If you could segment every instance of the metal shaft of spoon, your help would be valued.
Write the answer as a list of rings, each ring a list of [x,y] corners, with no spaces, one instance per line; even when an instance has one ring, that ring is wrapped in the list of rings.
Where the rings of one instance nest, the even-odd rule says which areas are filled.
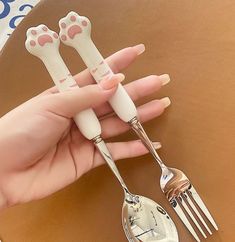
[[[131,127],[135,132],[141,140],[142,142],[152,155],[158,163],[159,165],[162,169],[166,168],[165,164],[163,162],[157,153],[153,145],[151,140],[150,140],[143,127],[139,121],[137,117],[135,117],[128,122],[129,123]]]
[[[136,203],[138,202],[136,196],[130,193],[118,170],[112,157],[105,143],[101,137],[102,136],[98,136],[94,138],[93,141],[95,145],[100,152],[100,153],[105,160],[116,177],[121,185],[124,191],[125,196],[125,200],[129,203]]]

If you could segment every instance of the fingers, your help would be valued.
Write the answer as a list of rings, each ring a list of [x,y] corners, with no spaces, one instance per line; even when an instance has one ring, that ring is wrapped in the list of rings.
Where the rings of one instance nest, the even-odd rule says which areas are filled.
[[[117,52],[107,58],[106,60],[108,64],[114,73],[117,73],[129,66],[136,58],[137,56],[141,54],[145,51],[145,47],[142,43],[138,45],[132,47],[128,47]],[[81,72],[74,76],[75,79],[80,87],[90,84],[95,82],[93,78],[88,69],[85,69],[85,70]]]
[[[49,111],[60,116],[67,118],[71,118],[81,111],[95,106],[105,102],[114,94],[117,86],[124,78],[124,74],[116,74],[109,79],[102,80],[99,84],[93,85],[89,85],[85,87],[81,88],[74,88],[68,91],[62,93],[58,93],[46,96],[41,99],[41,108],[44,110]]]
[[[145,48],[144,44],[140,44],[132,47],[128,47],[121,50],[108,57],[106,60],[109,65],[115,74],[122,70],[129,66],[136,58],[136,57],[144,52]],[[79,86],[82,87],[89,84],[95,83],[95,82],[88,69],[85,69],[85,70],[81,72],[74,76],[75,79]],[[38,95],[40,96],[50,94],[58,93],[58,88],[54,86],[50,88]]]
[[[154,100],[143,105],[137,108],[139,120],[142,122],[145,122],[150,120],[160,115],[164,110],[166,108],[170,105],[170,98],[166,97],[160,100]],[[108,118],[102,120],[101,122],[102,132],[102,136],[104,139],[112,137],[120,134],[125,132],[130,129],[130,126],[126,123],[125,123],[117,117],[113,116],[114,117],[106,117]]]
[[[141,98],[151,94],[157,91],[163,86],[167,84],[170,80],[170,78],[168,74],[164,74],[159,76],[155,75],[151,75],[147,77],[140,79],[134,82],[132,82],[126,85],[126,87],[125,87],[129,95],[131,96],[132,100],[137,100]]]
[[[52,88],[47,89],[44,91],[40,93],[34,97],[32,98],[39,98],[47,95],[54,94],[59,92],[58,88],[55,86],[50,87]]]
[[[133,101],[135,101],[141,98],[154,93],[159,90],[162,86],[166,85],[170,80],[170,78],[168,74],[164,74],[159,76],[155,75],[151,75],[126,84],[124,87],[129,95]],[[95,110],[97,114],[97,116],[103,116],[113,111],[109,104],[105,104],[100,107],[97,107]]]
[[[148,151],[145,146],[144,146],[140,140],[133,140],[135,141],[121,142],[107,143],[107,147],[111,154],[114,161],[117,160],[121,159],[137,157],[148,153]],[[93,168],[94,168],[105,163],[105,162],[103,158],[98,150],[96,150],[94,157],[94,164]],[[155,149],[157,149],[161,148],[161,144],[158,142],[153,142]]]

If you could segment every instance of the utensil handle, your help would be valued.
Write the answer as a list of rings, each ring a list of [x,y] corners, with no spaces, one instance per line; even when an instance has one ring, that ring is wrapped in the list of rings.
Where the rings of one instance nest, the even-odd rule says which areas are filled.
[[[100,152],[100,153],[109,166],[113,173],[116,177],[124,190],[124,191],[129,193],[128,189],[121,175],[120,174],[118,169],[107,147],[105,143],[100,136],[95,139],[93,139],[95,145]]]
[[[65,44],[70,46],[76,49],[79,54],[88,68],[91,74],[98,84],[104,77],[112,76],[113,72],[96,47],[90,37],[90,33],[91,25],[89,19],[83,16],[79,16],[76,12],[70,12],[67,16],[63,18],[59,21],[60,31],[60,35],[61,41]],[[137,111],[135,106],[133,102],[121,84],[119,84],[117,90],[114,95],[110,98],[109,102],[112,107],[116,113],[123,121],[128,122],[137,115]],[[63,26],[68,26],[68,31],[67,29]],[[71,19],[75,21],[71,23]]]
[[[97,83],[98,83],[105,77],[111,76],[114,74],[110,67],[100,53],[96,47],[91,39],[89,39],[81,45],[81,42],[80,44],[75,46],[76,51],[77,51],[85,63],[89,70],[92,76],[93,76]],[[127,122],[129,121],[137,115],[137,111],[135,106],[129,95],[127,93],[124,88],[120,83],[115,93],[109,100],[109,102],[115,112],[123,121]]]
[[[39,26],[31,28],[27,31],[27,38],[25,44],[27,50],[33,55],[41,59],[53,80],[59,91],[62,92],[68,91],[72,88],[80,88],[77,84],[60,55],[59,50],[59,42],[58,35],[53,31],[49,29],[44,25],[39,25]],[[90,140],[101,134],[101,128],[100,123],[96,115],[92,109],[87,109],[80,112],[74,116],[74,120],[82,134],[88,139]],[[39,44],[42,43],[43,39],[40,40],[40,34],[38,40],[38,45],[34,39],[35,39],[35,33],[39,33],[46,27],[47,28],[46,32],[43,37],[46,42],[48,39],[48,43],[45,43],[42,45]],[[34,40],[36,45],[32,44]]]

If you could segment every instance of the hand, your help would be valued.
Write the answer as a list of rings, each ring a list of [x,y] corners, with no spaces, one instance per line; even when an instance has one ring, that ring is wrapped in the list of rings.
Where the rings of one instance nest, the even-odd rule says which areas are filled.
[[[0,207],[6,207],[45,197],[73,182],[86,172],[104,163],[103,159],[99,153],[95,148],[92,142],[84,138],[71,118],[77,113],[82,110],[93,107],[98,117],[101,117],[102,135],[104,139],[118,135],[128,130],[130,127],[116,116],[105,116],[113,111],[106,102],[114,93],[117,85],[122,78],[121,74],[114,75],[108,84],[105,80],[99,85],[95,84],[87,69],[74,77],[81,88],[72,90],[64,93],[58,93],[58,90],[54,87],[29,100],[0,118]],[[157,91],[163,85],[169,81],[169,76],[165,75],[159,76],[151,75],[125,85],[125,88],[133,100],[136,100]],[[115,160],[143,155],[148,152],[139,140],[134,141],[109,143],[107,145],[114,159]],[[116,73],[128,66],[143,50],[144,45],[139,45],[124,49],[110,56],[107,60],[112,69]],[[142,123],[159,115],[163,112],[165,107],[169,105],[169,98],[164,98],[160,100],[154,100],[138,107],[138,113]]]

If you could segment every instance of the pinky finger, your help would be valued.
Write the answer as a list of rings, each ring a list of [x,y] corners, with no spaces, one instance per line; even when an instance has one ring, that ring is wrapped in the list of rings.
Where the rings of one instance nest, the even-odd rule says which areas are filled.
[[[123,142],[119,142],[107,143],[107,147],[111,154],[114,161],[117,160],[121,159],[137,157],[148,153],[148,151],[145,146],[144,146],[140,140],[135,140],[133,141]],[[105,163],[105,162],[102,156],[98,150],[96,150],[94,158],[94,168],[101,165]],[[160,149],[161,147],[161,143],[159,142],[153,142],[155,149]]]

